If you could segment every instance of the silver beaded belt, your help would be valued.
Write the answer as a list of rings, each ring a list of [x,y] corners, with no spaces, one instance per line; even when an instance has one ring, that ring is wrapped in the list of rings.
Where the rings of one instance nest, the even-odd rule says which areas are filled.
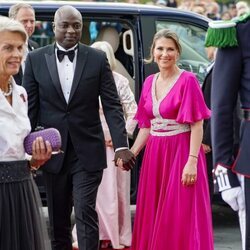
[[[171,136],[186,132],[190,131],[190,125],[188,124],[181,124],[176,122],[175,120],[171,119],[156,118],[152,120],[151,121],[151,129],[150,134],[156,136]]]
[[[31,178],[31,175],[30,170],[28,166],[28,161],[24,160],[22,161],[8,161],[0,162],[0,183],[4,183],[17,182],[27,180]]]

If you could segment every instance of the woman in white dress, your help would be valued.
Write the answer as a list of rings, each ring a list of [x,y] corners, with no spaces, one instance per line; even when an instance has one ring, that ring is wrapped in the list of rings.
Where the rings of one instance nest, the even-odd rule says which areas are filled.
[[[41,202],[37,188],[32,178],[31,172],[31,168],[37,168],[50,158],[52,150],[51,145],[40,138],[36,138],[32,146],[32,156],[28,162],[23,145],[24,139],[29,133],[31,128],[27,112],[28,107],[27,102],[27,94],[23,87],[16,85],[13,76],[18,73],[22,60],[27,39],[27,35],[22,24],[6,17],[0,17],[0,129],[0,229],[0,250],[50,250],[50,244],[45,223],[41,216]]]
[[[120,249],[131,245],[132,229],[131,223],[130,202],[130,171],[123,171],[115,166],[114,161],[114,149],[112,143],[111,137],[103,112],[100,102],[100,116],[104,133],[106,145],[107,167],[104,171],[102,181],[99,187],[97,197],[96,209],[98,213],[99,221],[99,225],[100,239],[102,243],[102,247],[107,247],[110,243],[114,249]],[[129,81],[122,75],[114,71],[115,65],[115,58],[113,50],[110,43],[103,41],[92,43],[92,47],[101,50],[105,52],[111,68],[116,85],[118,93],[124,112],[126,123],[126,129],[129,135],[132,135],[137,123],[133,118],[137,110],[137,105],[129,85]],[[76,228],[74,227],[73,231],[74,247],[77,247]]]

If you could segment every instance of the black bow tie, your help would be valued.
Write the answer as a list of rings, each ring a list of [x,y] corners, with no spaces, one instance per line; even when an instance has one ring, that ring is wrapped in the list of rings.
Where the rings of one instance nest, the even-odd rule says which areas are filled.
[[[57,49],[57,56],[60,63],[63,59],[65,55],[67,55],[70,61],[73,62],[75,54],[75,50],[65,51],[64,51]]]

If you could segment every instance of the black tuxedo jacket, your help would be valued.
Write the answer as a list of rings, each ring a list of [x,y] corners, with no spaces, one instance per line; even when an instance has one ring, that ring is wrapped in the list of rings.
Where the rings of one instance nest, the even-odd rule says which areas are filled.
[[[111,132],[112,140],[115,148],[120,147],[127,147],[127,137],[122,109],[117,92],[115,84],[105,53],[79,43],[75,72],[71,91],[68,103],[66,103],[61,87],[57,68],[55,50],[55,45],[51,45],[35,50],[28,54],[25,71],[23,85],[26,89],[28,94],[29,112],[29,116],[33,130],[38,125],[45,127],[55,127],[60,131],[62,138],[62,150],[66,150],[68,137],[70,136],[77,155],[85,170],[90,171],[94,171],[102,169],[106,167],[106,152],[103,132],[99,115],[99,96],[101,97],[104,113]],[[60,154],[52,157],[43,168],[49,172],[58,173],[62,167],[64,154]]]
[[[13,76],[15,80],[16,84],[21,85],[22,85],[23,72],[22,67],[21,65],[19,71],[16,75]],[[28,48],[29,52],[34,50],[35,49],[39,47],[38,43],[37,43],[34,41],[30,39],[28,41]]]

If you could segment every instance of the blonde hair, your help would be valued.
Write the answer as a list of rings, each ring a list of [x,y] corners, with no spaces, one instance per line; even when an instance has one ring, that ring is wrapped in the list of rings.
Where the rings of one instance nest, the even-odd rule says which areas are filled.
[[[99,41],[94,43],[90,46],[96,49],[98,49],[106,53],[107,58],[110,65],[111,70],[113,71],[115,69],[116,65],[116,61],[113,49],[112,47],[108,42],[104,41]]]
[[[30,4],[24,3],[19,3],[12,5],[9,9],[9,14],[8,12],[9,18],[14,19],[16,19],[16,17],[20,9],[24,8],[27,9],[31,9],[34,13],[35,15],[35,11],[34,9]]]
[[[25,29],[21,23],[15,20],[4,16],[0,16],[0,33],[6,31],[11,32],[15,32],[19,33],[22,37],[25,43],[27,42],[28,36]]]
[[[174,42],[179,53],[180,55],[182,51],[181,43],[180,45],[179,39],[176,33],[175,33],[168,29],[163,29],[159,31],[154,35],[154,36],[152,44],[150,50],[150,56],[149,58],[144,60],[146,63],[152,63],[154,59],[153,53],[155,48],[156,41],[161,38],[171,39]]]

